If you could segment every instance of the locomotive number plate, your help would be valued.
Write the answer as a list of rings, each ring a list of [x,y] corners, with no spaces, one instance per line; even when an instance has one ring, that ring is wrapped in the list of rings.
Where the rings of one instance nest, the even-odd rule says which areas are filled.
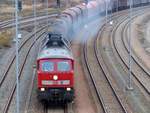
[[[69,85],[70,83],[70,81],[68,80],[60,80],[56,81],[48,80],[43,80],[42,83],[42,85]]]
[[[53,81],[54,86],[55,85],[59,84],[59,81]]]

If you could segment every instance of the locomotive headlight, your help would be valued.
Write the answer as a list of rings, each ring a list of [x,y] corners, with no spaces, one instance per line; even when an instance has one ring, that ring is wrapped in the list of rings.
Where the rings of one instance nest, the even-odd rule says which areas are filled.
[[[65,90],[70,91],[71,91],[71,88],[68,88]]]
[[[39,90],[44,91],[45,91],[45,88],[42,88]]]
[[[54,75],[53,78],[54,80],[58,80],[58,76],[56,75]]]

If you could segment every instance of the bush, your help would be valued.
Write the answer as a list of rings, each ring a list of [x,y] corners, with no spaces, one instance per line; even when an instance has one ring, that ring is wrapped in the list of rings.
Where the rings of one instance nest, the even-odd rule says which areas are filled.
[[[5,31],[1,31],[0,34],[0,46],[9,47],[10,47],[11,44],[12,32],[11,30],[3,30]]]

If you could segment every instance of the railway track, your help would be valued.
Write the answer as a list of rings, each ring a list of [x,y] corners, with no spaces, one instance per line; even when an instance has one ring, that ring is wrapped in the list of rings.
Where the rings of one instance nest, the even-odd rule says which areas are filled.
[[[36,69],[37,68],[33,67],[33,73],[31,74],[33,74],[30,84],[28,91],[27,99],[26,100],[25,107],[24,111],[26,111],[23,113],[29,113],[29,108],[31,105],[30,106],[31,102],[32,95],[35,95],[33,94],[35,81],[36,79],[35,80],[36,74]],[[42,47],[42,43],[39,43],[37,48],[38,50],[37,49],[38,53],[37,51],[36,56],[39,54],[40,50]],[[43,42],[43,41],[44,40],[40,41]],[[35,63],[35,65],[36,65],[36,64]]]
[[[147,66],[146,67],[137,55],[136,57],[136,54],[134,50],[132,50],[133,55],[132,56],[133,60],[137,63],[138,66],[139,64],[139,68],[140,66],[142,70],[146,73],[147,73],[147,74],[150,78],[150,72]],[[123,35],[122,33],[122,41],[124,46],[129,53],[128,41],[129,43],[127,36],[128,38],[127,34],[128,34],[127,30],[129,29],[129,21],[125,26],[123,30],[122,31]],[[126,38],[125,39],[125,37],[126,37]],[[143,65],[144,65],[144,66],[143,67]]]
[[[126,109],[128,106],[125,98],[125,95],[121,93],[124,93],[124,90],[125,86],[124,81],[127,80],[127,76],[123,76],[127,74],[128,73],[128,69],[122,61],[121,59],[123,56],[119,57],[118,58],[118,54],[117,54],[113,44],[112,43],[115,39],[116,37],[120,38],[121,37],[120,35],[114,36],[111,34],[120,33],[120,31],[115,31],[114,29],[118,27],[115,27],[123,21],[127,21],[125,20],[129,17],[126,15],[125,15],[121,18],[117,18],[119,19],[115,21],[119,22],[116,25],[104,27],[101,29],[101,33],[99,33],[99,38],[97,38],[97,43],[95,40],[95,45],[97,49],[96,48],[97,54],[97,56],[101,65],[103,68],[103,69],[107,75],[111,84],[113,84],[110,86],[113,86],[114,90],[117,92],[118,96],[122,102]],[[124,53],[124,49],[122,50],[123,49],[119,46],[116,47],[121,50],[119,51],[122,52],[122,56]],[[140,12],[136,12],[133,17],[135,17],[142,13]],[[115,81],[120,84],[118,86],[112,83]],[[122,78],[120,77],[119,79],[118,75],[116,74],[120,74],[119,76],[121,76],[124,78],[126,79],[122,80],[121,80]],[[128,54],[124,56],[128,58]],[[114,76],[109,76],[109,74],[112,75]],[[120,91],[120,88],[124,88],[122,89]],[[147,9],[143,9],[143,11],[145,10]],[[125,25],[127,25],[126,22]],[[121,81],[122,83],[119,82]],[[129,108],[130,109],[133,107]],[[119,40],[118,42],[120,42]]]
[[[1,109],[0,112],[3,108],[3,113],[7,113],[10,105],[13,100],[15,91],[16,91],[16,87],[15,76],[13,75],[15,66],[15,59],[16,57],[14,53],[15,53],[15,49],[13,47],[12,50],[10,54],[9,54],[8,65],[5,66],[7,67],[3,69],[4,71],[2,75],[1,74],[0,83],[0,91],[2,92],[0,96],[3,99],[1,100],[3,104],[0,105]],[[19,62],[19,77],[20,79],[23,72],[25,65],[26,62],[29,56],[29,54],[31,50],[34,46],[39,40],[39,38],[45,34],[45,30],[43,29],[47,28],[44,26],[37,30],[36,32],[38,35],[37,39],[34,39],[34,33],[28,35],[20,41],[19,49],[19,53],[24,53],[18,57],[23,57]],[[7,27],[12,27],[16,24],[11,23],[14,21],[12,20],[8,20],[10,21],[5,21],[0,23],[0,27],[3,27],[0,29],[9,28]],[[32,17],[22,18],[20,24],[25,24],[30,23],[35,20],[31,18]],[[47,18],[47,16],[44,16],[40,17],[40,16],[36,18],[39,21],[44,18]],[[53,15],[49,15],[48,18],[56,17],[58,15],[56,14],[51,14]],[[5,90],[5,88],[7,89],[7,92],[4,97],[3,95],[3,91]],[[9,87],[9,83],[11,84]],[[4,99],[4,101],[2,100]],[[9,94],[11,95],[8,95]],[[6,97],[8,98],[5,98]],[[2,107],[3,106],[5,107]]]
[[[127,69],[129,69],[128,59],[129,53],[129,51],[127,47],[128,44],[127,43],[125,44],[124,38],[127,38],[127,32],[125,32],[123,31],[127,28],[125,27],[128,26],[129,22],[129,20],[124,20],[119,23],[118,24],[114,29],[112,33],[112,46],[114,46],[114,48],[122,62],[123,62]],[[149,78],[149,71],[148,73],[142,65],[140,65],[140,64],[137,58],[136,60],[133,56],[133,53],[132,55],[132,60],[133,66],[134,66],[132,70],[132,74],[141,85],[148,94],[150,94],[150,90],[148,84],[150,79]],[[116,38],[118,38],[115,35],[116,32],[117,34],[117,29],[119,29],[119,25],[120,27],[122,23],[123,24],[125,22],[124,26],[121,32],[121,39],[119,39],[117,40]],[[135,15],[132,19],[136,18],[138,14],[136,15]],[[119,40],[120,40],[120,44],[118,46],[118,41]]]
[[[133,69],[133,74],[135,77],[141,84],[147,93],[150,95],[150,89],[148,83],[150,83],[150,72],[148,68],[143,64],[138,56],[136,56],[136,52],[135,54],[133,50],[132,51],[133,55],[132,53],[133,64],[136,68],[137,66],[138,71],[139,69],[141,73],[141,76],[140,74],[136,74]],[[122,37],[122,41],[123,45],[129,55],[128,39],[127,38],[127,30],[129,27],[129,21],[128,24],[125,25],[124,29],[122,29],[122,34],[123,32]]]
[[[99,101],[102,107],[102,112],[108,113],[111,112],[117,113],[115,112],[124,113],[128,113],[126,112],[130,110],[126,110],[126,109],[122,103],[114,88],[113,89],[112,81],[111,83],[105,72],[103,69],[104,69],[100,63],[100,62],[97,55],[97,51],[96,44],[94,47],[94,43],[96,43],[96,39],[97,39],[96,37],[95,39],[92,43],[91,41],[89,42],[93,44],[92,45],[93,50],[91,49],[89,53],[90,55],[94,55],[90,58],[94,58],[96,59],[94,62],[94,59],[90,60],[88,53],[88,49],[86,48],[89,48],[88,41],[84,43],[83,51],[84,53],[84,57],[85,63],[91,79],[97,95]],[[95,70],[98,75],[94,75],[94,71],[92,70]],[[96,68],[96,67],[99,69],[92,69],[93,67]],[[90,62],[93,62],[93,64],[90,64]],[[113,100],[113,104],[112,102]]]
[[[103,112],[107,113],[112,112],[117,113],[115,112],[123,113],[127,113],[126,109],[124,107],[121,103],[120,100],[116,94],[116,93],[105,74],[104,71],[99,72],[97,76],[95,77],[92,70],[91,65],[93,65],[88,63],[92,61],[88,61],[88,60],[87,56],[88,57],[86,45],[84,45],[84,56],[87,69],[89,73],[90,77],[92,81],[97,95],[100,103],[101,103],[103,111]],[[103,69],[100,69],[102,68],[100,64],[98,63],[97,65],[100,66],[96,68],[98,68],[99,68],[99,71]],[[101,79],[97,78],[100,76]],[[94,65],[95,69],[96,67],[95,67],[96,65]],[[95,55],[94,59],[96,57]],[[98,60],[97,57],[96,60]],[[96,63],[95,61],[94,63]],[[96,72],[98,72],[97,70]],[[113,100],[113,104],[112,102]],[[95,54],[96,56],[96,53]]]
[[[2,29],[12,27],[16,26],[15,25],[15,20],[6,20],[8,21],[4,21],[0,23],[0,28]],[[27,25],[25,24],[29,25],[29,24],[34,22],[35,20],[35,18],[31,17],[25,17],[21,19],[20,20],[19,24],[24,24]],[[45,16],[38,16],[37,15],[36,20],[39,21],[43,20],[47,18],[47,16],[43,15]],[[53,13],[49,15],[48,14],[48,18],[56,17],[58,14]]]
[[[5,69],[5,70],[2,77],[1,76],[0,83],[0,89],[5,79],[6,78],[9,71],[9,70],[13,64],[15,60],[16,57],[15,54],[14,54],[12,55],[11,56],[11,60],[10,58],[9,63]],[[28,44],[28,41],[34,38],[34,34],[32,34],[32,35],[26,38],[25,39],[20,45],[18,51],[20,52],[23,47],[23,45],[24,47],[27,42]],[[37,30],[36,34],[37,33],[43,30],[43,28],[38,30]],[[14,52],[12,52],[15,53],[15,49]]]
[[[43,109],[43,113],[69,113],[68,110],[68,105],[66,104],[67,105],[63,105],[59,108],[60,107],[49,108],[47,104],[44,104]]]
[[[84,53],[84,57],[86,66],[88,71],[90,75],[90,77],[94,85],[94,87],[96,91],[98,98],[100,102],[103,107],[101,108],[103,108],[103,112],[107,112],[106,113],[110,112],[112,110],[108,110],[108,109],[111,105],[106,104],[104,96],[109,97],[111,96],[109,94],[107,95],[108,92],[113,92],[113,94],[110,94],[114,96],[113,98],[112,96],[110,100],[113,100],[114,97],[117,102],[113,104],[116,104],[116,106],[120,106],[121,107],[117,109],[119,110],[120,109],[119,113],[122,112],[126,113],[131,112],[132,112],[130,107],[128,106],[123,98],[123,96],[114,82],[116,81],[111,77],[110,76],[110,75],[101,55],[100,56],[98,51],[99,51],[97,46],[98,46],[97,42],[99,39],[97,38],[102,36],[98,36],[102,33],[98,33],[97,37],[93,43],[93,46],[94,50],[90,50],[89,54],[94,54],[94,56],[92,57],[96,58],[97,61],[95,62],[93,61],[95,60],[88,61],[88,55],[87,51],[88,45],[84,44],[84,50],[83,48]],[[101,70],[101,72],[96,71],[96,73],[99,73],[99,75],[103,75],[105,80],[108,82],[106,83],[105,83],[101,80],[97,78],[95,78],[93,73],[95,72],[93,71],[92,70],[93,67],[95,68],[99,67],[99,70]],[[109,86],[111,90],[112,91],[107,91],[105,96],[101,94],[99,90],[100,90],[100,85],[107,85],[105,84],[109,84]],[[102,86],[106,88],[103,89],[102,87],[101,92],[106,90],[108,88],[109,90],[108,86]],[[94,63],[92,64],[96,64],[96,62],[98,62],[98,65],[92,65],[94,66],[92,67],[89,62],[94,62]],[[123,18],[127,18],[125,17],[121,18],[120,20],[124,20]],[[118,112],[116,111],[112,111],[113,112]],[[94,51],[94,53],[92,52],[91,51]],[[103,25],[102,29],[104,27]],[[101,82],[103,83],[98,83]],[[96,68],[95,70],[97,70]]]
[[[42,28],[40,33],[37,35],[37,39],[35,39],[33,40],[34,35],[33,37],[32,35],[32,38],[28,38],[30,39],[24,42],[26,43],[23,44],[29,43],[29,47],[28,45],[26,56],[25,54],[24,59],[21,63],[23,65],[20,66],[19,73],[19,78],[20,80],[24,67],[26,62],[29,54],[32,48],[34,47],[35,43],[37,43],[40,39],[40,38],[44,36],[45,38],[45,31],[43,29],[45,28]],[[14,96],[14,94],[16,90],[16,81],[14,81],[11,88],[8,98],[8,101],[7,99],[5,106],[4,104],[4,108],[2,112],[5,113],[7,113],[12,100]],[[5,72],[5,77],[4,78],[6,78],[6,76],[9,76],[7,74],[12,66],[13,63],[14,65],[15,55],[13,59],[12,58],[12,63],[10,63],[10,67],[9,65],[7,70],[6,71],[8,72]],[[6,79],[4,79],[2,83],[1,84],[5,81],[4,80]]]

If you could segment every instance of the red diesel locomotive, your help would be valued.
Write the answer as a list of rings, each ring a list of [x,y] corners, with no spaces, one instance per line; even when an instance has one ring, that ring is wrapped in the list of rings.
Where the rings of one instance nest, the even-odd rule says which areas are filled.
[[[38,56],[37,63],[37,72],[38,96],[37,94],[38,98],[41,101],[58,101],[69,102],[73,101],[74,95],[74,87],[73,89],[74,83],[74,61],[71,50],[68,47],[65,40],[58,34],[51,34],[50,32],[49,37],[49,38],[45,46],[39,54]]]

